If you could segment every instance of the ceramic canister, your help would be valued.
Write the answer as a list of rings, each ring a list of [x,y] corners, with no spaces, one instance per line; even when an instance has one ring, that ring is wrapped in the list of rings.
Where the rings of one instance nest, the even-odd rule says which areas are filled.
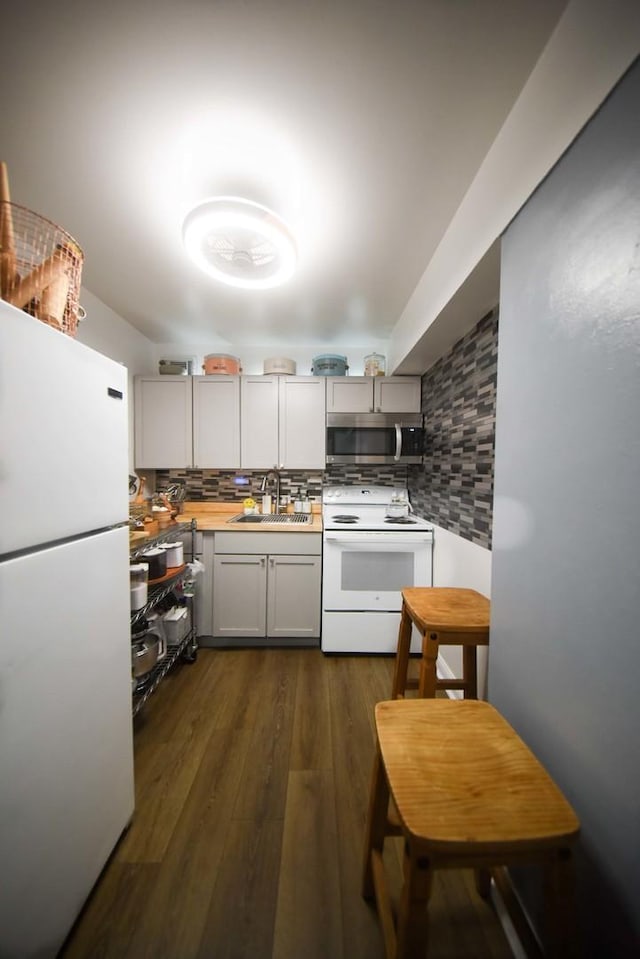
[[[318,376],[340,376],[347,375],[348,367],[347,357],[341,355],[329,354],[324,354],[313,357],[311,375]]]
[[[148,596],[148,579],[149,567],[147,563],[138,563],[130,566],[130,592],[131,610],[136,611],[145,606]]]
[[[182,542],[175,542],[162,544],[160,548],[163,549],[166,555],[166,560],[167,568],[172,568],[181,566],[184,562],[184,547]]]
[[[214,374],[223,374],[232,375],[241,373],[241,364],[239,358],[231,355],[223,354],[209,354],[204,357],[203,368],[205,375]]]

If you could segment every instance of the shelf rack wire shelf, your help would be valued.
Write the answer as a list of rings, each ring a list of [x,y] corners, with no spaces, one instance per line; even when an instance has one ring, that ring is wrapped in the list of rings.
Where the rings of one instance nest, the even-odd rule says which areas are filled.
[[[179,645],[169,647],[165,656],[132,692],[132,713],[135,717],[175,663],[181,658],[187,662],[195,661],[197,650],[197,628],[195,620],[195,604],[193,595],[187,598],[191,619],[191,625],[188,633],[181,641]],[[150,613],[184,579],[187,568],[186,563],[183,567],[177,568],[175,574],[159,583],[150,587],[147,603],[140,609],[131,613],[131,627]],[[138,547],[130,551],[130,561],[134,563],[149,546],[172,540],[177,536],[191,532],[192,556],[196,554],[196,536],[197,526],[195,520],[185,523],[177,523],[146,541]]]

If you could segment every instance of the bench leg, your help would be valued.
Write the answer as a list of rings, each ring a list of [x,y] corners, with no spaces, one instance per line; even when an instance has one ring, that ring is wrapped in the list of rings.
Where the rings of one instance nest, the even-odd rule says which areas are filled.
[[[564,848],[557,851],[552,862],[544,866],[545,915],[547,927],[548,955],[551,959],[576,959],[580,954],[577,938],[574,865],[571,849]]]
[[[476,890],[482,899],[488,900],[490,896],[491,886],[491,872],[489,868],[485,867],[479,867],[474,870],[474,877]]]
[[[396,959],[416,959],[427,955],[428,943],[428,904],[432,888],[433,872],[429,858],[418,856],[405,842],[404,865],[404,881],[398,910]]]
[[[423,635],[418,692],[419,697],[426,698],[434,698],[436,694],[437,682],[437,674],[436,665],[439,649],[439,638],[438,633],[428,631]]]
[[[400,621],[397,646],[391,697],[392,699],[403,698],[406,687],[412,629],[412,623],[403,601]]]
[[[374,879],[372,865],[372,854],[377,853],[382,855],[387,823],[387,813],[389,802],[389,791],[379,750],[377,747],[374,762],[365,834],[364,856],[362,880],[362,895],[369,900],[374,897]]]
[[[477,646],[465,646],[463,648],[463,677],[465,685],[464,692],[464,698],[471,699],[478,699],[477,684]]]

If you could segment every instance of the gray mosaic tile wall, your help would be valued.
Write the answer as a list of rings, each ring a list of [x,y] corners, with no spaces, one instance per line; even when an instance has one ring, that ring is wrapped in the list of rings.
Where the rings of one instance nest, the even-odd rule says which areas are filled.
[[[187,488],[186,498],[190,501],[240,501],[251,494],[254,498],[260,495],[260,484],[266,471],[179,470],[156,470],[156,489],[163,489],[167,484],[180,481],[185,483]],[[281,495],[293,496],[301,488],[307,491],[311,500],[320,503],[323,485],[356,485],[363,484],[387,486],[407,485],[407,467],[382,466],[378,467],[332,466],[324,471],[281,471]],[[240,486],[236,481],[243,477],[249,482]]]
[[[408,468],[411,501],[416,511],[443,528],[486,548],[491,548],[497,359],[498,310],[486,316],[422,377],[422,409],[425,416],[425,464]]]
[[[218,470],[174,469],[156,471],[156,487],[161,489],[170,482],[182,481],[186,484],[187,490],[186,499],[192,501],[208,500],[213,501],[240,501],[249,496],[260,497],[260,486],[266,470],[236,470],[230,471]],[[281,471],[280,494],[292,496],[301,488],[306,491],[312,500],[320,502],[323,482],[323,472],[293,471]],[[245,479],[247,484],[237,481]]]
[[[332,465],[324,471],[324,485],[375,485],[387,487],[400,486],[407,487],[408,477],[408,466],[366,466]]]

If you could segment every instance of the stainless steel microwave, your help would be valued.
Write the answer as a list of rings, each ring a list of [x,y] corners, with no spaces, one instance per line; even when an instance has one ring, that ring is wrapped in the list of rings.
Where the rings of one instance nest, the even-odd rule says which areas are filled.
[[[424,441],[423,418],[421,414],[341,413],[327,415],[326,446],[326,464],[409,464],[422,462]]]

